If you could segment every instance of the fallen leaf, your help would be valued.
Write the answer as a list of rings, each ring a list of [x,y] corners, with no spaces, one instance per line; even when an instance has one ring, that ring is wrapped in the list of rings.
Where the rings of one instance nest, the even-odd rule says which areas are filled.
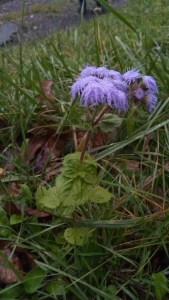
[[[9,249],[1,250],[0,253],[0,281],[6,284],[15,283],[20,281],[23,276],[23,270],[21,262],[16,254],[14,253],[8,248]],[[15,273],[11,268],[10,266],[10,262],[11,263],[18,274],[18,277]]]
[[[4,173],[5,172],[3,168],[0,168],[0,177],[3,177]]]
[[[147,135],[144,139],[143,152],[149,151],[148,150],[149,146],[149,142],[150,142],[153,136],[153,134],[151,133]]]
[[[130,171],[139,171],[140,169],[140,163],[138,161],[130,160],[132,161],[127,161],[127,170]]]
[[[65,140],[61,138],[57,140],[58,139],[54,136],[51,136],[44,145],[38,155],[34,165],[34,170],[35,174],[40,174],[44,168],[49,163],[53,160],[59,157],[60,157],[61,154],[65,143]]]
[[[37,97],[36,97],[39,103],[43,105],[45,108],[46,109],[52,109],[53,107],[52,103],[55,101],[55,98],[52,92],[52,89],[51,88],[54,83],[54,81],[48,80],[41,82],[40,85],[41,88],[43,93],[44,93],[45,97],[41,95],[37,95]]]
[[[3,208],[7,214],[11,216],[12,215],[21,215],[21,207],[13,201],[8,201],[7,199],[4,203]],[[24,211],[26,216],[33,216],[39,218],[46,218],[50,216],[51,216],[51,214],[47,212],[43,211],[40,211],[29,207],[25,207]]]
[[[39,149],[41,149],[44,143],[45,143],[46,135],[45,137],[43,136],[32,136],[29,140],[27,146],[27,150],[25,154],[25,162],[26,164],[32,160],[34,159],[35,155]]]
[[[28,272],[32,269],[37,267],[36,262],[35,264],[35,259],[37,259],[37,256],[33,253],[29,252],[27,249],[20,247],[16,247],[16,251],[15,251],[21,262],[24,272]]]

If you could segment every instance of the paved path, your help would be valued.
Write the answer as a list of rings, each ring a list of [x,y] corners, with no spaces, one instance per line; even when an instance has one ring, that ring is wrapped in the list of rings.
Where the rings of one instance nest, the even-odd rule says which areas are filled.
[[[26,0],[25,3],[25,11],[27,11],[24,17],[23,36],[24,41],[28,41],[33,40],[38,37],[38,38],[42,38],[55,31],[58,29],[65,29],[72,26],[79,24],[81,21],[81,15],[77,12],[78,8],[78,0]],[[6,23],[7,21],[4,22],[4,16],[8,13],[18,12],[22,10],[23,0],[0,0],[0,21],[3,20],[2,23]],[[41,4],[48,3],[48,4],[52,3],[56,4],[56,9],[53,11],[51,10],[47,12],[28,13],[28,9],[33,5],[37,4]],[[127,3],[130,0],[108,0],[109,4],[110,4],[116,8],[118,8]],[[91,10],[94,4],[94,0],[88,0],[88,12],[84,19],[88,20],[93,17]],[[20,25],[21,17],[14,20],[13,21],[12,16],[8,21],[16,23]],[[13,41],[17,43],[17,36],[16,33],[13,37]],[[11,24],[10,27],[11,30]]]

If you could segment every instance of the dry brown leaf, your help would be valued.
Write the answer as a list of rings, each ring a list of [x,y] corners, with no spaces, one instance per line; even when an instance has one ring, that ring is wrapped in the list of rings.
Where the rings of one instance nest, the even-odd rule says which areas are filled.
[[[16,251],[17,255],[19,258],[21,262],[24,272],[28,272],[32,269],[37,267],[37,264],[35,263],[35,259],[37,259],[37,256],[33,253],[30,252],[25,249],[20,247],[16,247]]]
[[[17,215],[21,215],[21,207],[17,204],[13,202],[15,201],[7,201],[7,199],[4,203],[3,208],[8,215],[13,215],[13,214]],[[44,211],[40,211],[29,207],[25,207],[25,211],[24,209],[25,215],[29,216],[33,216],[39,218],[46,218],[50,216],[51,216],[50,213]]]
[[[62,151],[66,141],[62,138],[60,138],[57,140],[55,136],[51,136],[44,145],[41,150],[35,162],[34,169],[35,174],[39,174],[43,170],[45,165],[55,159],[59,157],[60,157]]]
[[[10,201],[6,200],[5,202],[4,200],[3,208],[8,215],[13,215],[13,214],[17,215],[21,215],[21,209],[19,207],[19,205],[18,205],[12,201]]]
[[[0,168],[0,177],[2,178],[4,175],[5,170],[2,168]]]
[[[130,171],[136,171],[140,170],[140,163],[138,161],[130,160],[132,161],[127,161],[127,170]]]
[[[25,209],[25,214],[29,216],[33,216],[39,218],[45,218],[51,216],[51,214],[47,212],[43,211],[41,211],[27,207]]]
[[[40,149],[41,149],[45,142],[46,136],[45,137],[43,136],[32,136],[29,140],[27,146],[27,150],[25,154],[25,163],[27,163],[34,159],[36,152]]]
[[[51,88],[54,83],[54,81],[48,80],[42,82],[41,81],[40,86],[43,92],[46,97],[44,97],[41,95],[37,95],[37,97],[36,97],[39,103],[40,103],[46,108],[44,109],[49,109],[53,108],[52,104],[55,100],[55,98],[52,92],[52,89]]]
[[[20,277],[23,277],[23,270],[21,262],[16,254],[14,253],[8,248],[9,249],[1,250],[0,255],[0,281],[6,284],[14,283],[19,282],[19,279],[17,275],[13,272],[8,263],[9,260],[11,264],[12,264],[16,271],[20,271],[19,272]],[[1,256],[6,256],[6,259],[5,259]]]
[[[151,134],[150,132],[145,138],[144,140],[143,151],[144,152],[148,151],[149,143],[153,136],[152,132]]]
[[[45,179],[43,181],[43,185],[47,183],[51,178],[53,176],[60,173],[62,165],[62,163],[60,162],[53,162],[55,163],[51,163],[46,169],[45,174]]]

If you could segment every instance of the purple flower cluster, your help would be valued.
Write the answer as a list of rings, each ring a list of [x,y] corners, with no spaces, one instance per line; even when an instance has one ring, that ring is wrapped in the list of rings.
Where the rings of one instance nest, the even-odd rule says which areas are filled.
[[[156,94],[158,92],[156,84],[154,80],[151,76],[141,76],[139,70],[135,69],[129,70],[123,74],[113,70],[109,70],[105,67],[86,66],[81,72],[78,78],[75,82],[71,87],[71,92],[72,100],[75,100],[76,95],[80,96],[80,104],[86,107],[90,105],[107,105],[110,107],[115,108],[118,112],[127,111],[129,107],[129,101],[133,99],[139,101],[145,100],[147,104],[147,108],[149,112],[152,112],[154,108],[157,101]]]
[[[140,101],[145,102],[146,102],[147,106],[147,110],[151,113],[154,109],[157,102],[157,98],[156,95],[158,91],[155,80],[150,76],[143,76],[142,77],[138,70],[134,69],[126,72],[122,75],[124,79],[128,84],[128,93],[127,97],[129,101],[133,99],[140,102]]]

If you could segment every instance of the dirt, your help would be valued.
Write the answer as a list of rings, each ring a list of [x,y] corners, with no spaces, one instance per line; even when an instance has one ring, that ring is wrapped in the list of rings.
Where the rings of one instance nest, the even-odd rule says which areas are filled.
[[[22,24],[22,37],[24,41],[28,41],[33,40],[36,38],[42,38],[55,31],[58,29],[66,29],[70,27],[78,24],[82,21],[82,17],[78,10],[79,6],[78,4],[78,0],[38,0],[25,0],[25,11],[24,18],[22,23],[22,16],[21,12],[23,8],[23,1],[19,0],[0,0],[0,18],[1,24],[3,24],[10,21],[20,25]],[[83,20],[90,20],[93,16],[92,11],[95,6],[95,2],[92,0],[87,0],[87,15],[83,16]],[[130,0],[109,0],[108,3],[117,9],[128,2]],[[18,39],[17,35],[12,38],[15,43]],[[35,11],[35,6],[38,7]],[[48,7],[44,8],[46,4]]]

